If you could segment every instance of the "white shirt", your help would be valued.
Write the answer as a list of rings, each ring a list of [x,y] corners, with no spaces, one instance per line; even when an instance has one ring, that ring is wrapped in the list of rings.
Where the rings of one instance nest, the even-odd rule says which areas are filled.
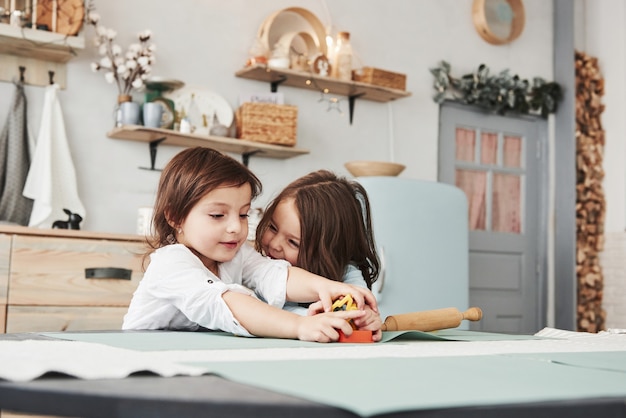
[[[229,332],[239,335],[252,336],[235,318],[222,297],[223,292],[234,291],[259,297],[271,305],[280,308],[285,304],[287,279],[289,263],[282,260],[272,260],[257,253],[251,246],[243,245],[231,261],[219,264],[220,279],[203,265],[200,259],[182,244],[173,244],[158,249],[150,255],[150,263],[132,298],[128,311],[124,318],[122,329],[146,329],[195,330],[201,327]]]

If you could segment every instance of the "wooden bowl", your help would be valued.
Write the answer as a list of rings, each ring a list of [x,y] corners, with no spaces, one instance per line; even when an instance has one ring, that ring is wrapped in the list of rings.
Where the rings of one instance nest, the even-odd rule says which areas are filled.
[[[404,170],[406,166],[401,164],[389,162],[377,161],[351,161],[344,164],[346,168],[354,177],[375,176],[397,176]]]

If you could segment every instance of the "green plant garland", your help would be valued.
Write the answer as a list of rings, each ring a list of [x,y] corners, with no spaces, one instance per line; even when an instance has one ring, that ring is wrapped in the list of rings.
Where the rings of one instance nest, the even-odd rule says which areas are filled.
[[[450,75],[451,65],[445,61],[441,61],[440,66],[429,70],[435,76],[434,85],[436,92],[432,99],[439,104],[450,96],[453,101],[481,107],[500,114],[504,114],[508,112],[523,114],[538,114],[545,118],[551,113],[556,112],[558,103],[562,97],[562,90],[558,83],[548,82],[538,77],[533,78],[532,84],[516,75],[511,76],[508,70],[503,70],[496,76],[489,76],[489,69],[485,64],[481,64],[475,72],[464,75],[460,78],[455,78]]]

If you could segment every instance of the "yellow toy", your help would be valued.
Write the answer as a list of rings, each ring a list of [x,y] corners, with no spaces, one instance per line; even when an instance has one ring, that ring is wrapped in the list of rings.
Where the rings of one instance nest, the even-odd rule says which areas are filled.
[[[357,310],[358,308],[351,295],[347,294],[342,298],[335,301],[332,306],[332,311],[336,311],[345,310],[343,311]],[[356,327],[351,320],[348,321],[353,329],[356,329]]]
[[[354,310],[358,309],[356,304],[353,300],[352,295],[348,294],[343,297],[344,298],[338,299],[333,303],[332,308],[333,311],[346,310]]]

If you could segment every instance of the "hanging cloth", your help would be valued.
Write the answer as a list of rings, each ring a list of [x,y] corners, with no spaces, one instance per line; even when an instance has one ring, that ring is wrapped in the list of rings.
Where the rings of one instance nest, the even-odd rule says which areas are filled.
[[[12,104],[4,127],[0,135],[0,221],[24,225],[28,224],[33,204],[32,200],[22,195],[22,192],[30,165],[30,158],[29,139],[27,125],[27,102],[24,90],[24,85],[21,81],[15,83],[16,88]]]
[[[34,203],[29,223],[30,227],[50,228],[55,220],[63,220],[68,218],[62,209],[67,209],[85,219],[85,209],[78,195],[75,169],[72,160],[68,143],[61,109],[57,94],[60,87],[56,84],[46,86],[40,129],[32,162],[23,192],[24,196],[34,199]]]

